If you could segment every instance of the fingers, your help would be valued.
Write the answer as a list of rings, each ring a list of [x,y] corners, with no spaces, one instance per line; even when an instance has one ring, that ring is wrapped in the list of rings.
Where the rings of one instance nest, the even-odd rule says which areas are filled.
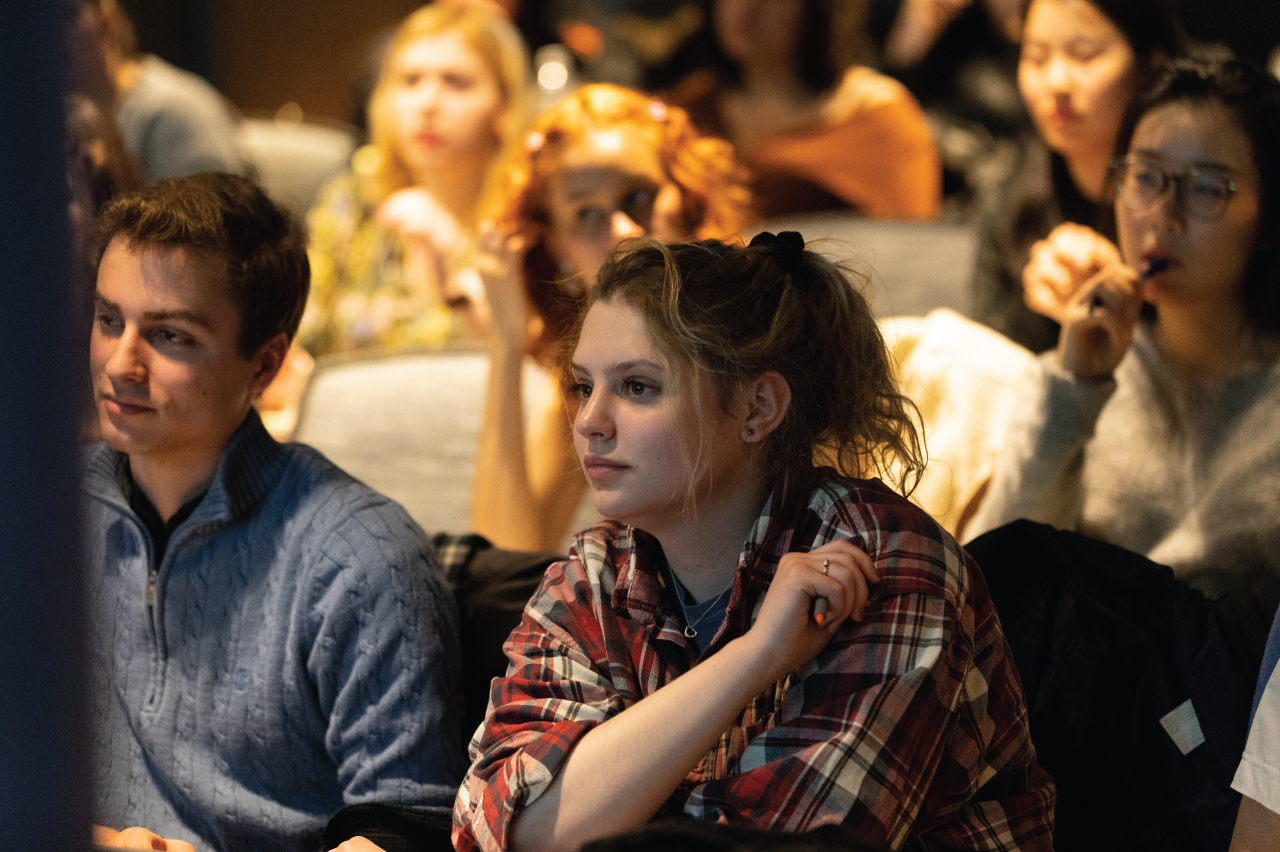
[[[878,582],[880,577],[870,557],[859,547],[846,539],[826,544],[806,554],[787,554],[807,570],[819,575],[806,577],[816,593],[827,599],[829,607],[823,617],[814,619],[833,634],[845,619],[861,620],[871,593],[868,584]]]
[[[384,852],[382,848],[361,836],[356,836],[338,845],[330,852]]]
[[[1140,314],[1142,302],[1140,294],[1137,273],[1126,265],[1111,265],[1095,275],[1074,297],[1064,318],[1059,348],[1059,353],[1063,366],[1080,380],[1094,381],[1108,378],[1132,343],[1133,330]]]
[[[135,850],[162,850],[162,852],[194,852],[192,845],[183,841],[173,840],[167,840],[142,827],[130,827],[116,833],[102,844],[110,848],[115,848]]]
[[[1066,316],[1069,303],[1090,278],[1106,267],[1122,264],[1121,257],[1115,245],[1091,229],[1072,223],[1064,223],[1056,228],[1044,239],[1033,244],[1029,261],[1023,272],[1024,301],[1033,310],[1061,322]]]

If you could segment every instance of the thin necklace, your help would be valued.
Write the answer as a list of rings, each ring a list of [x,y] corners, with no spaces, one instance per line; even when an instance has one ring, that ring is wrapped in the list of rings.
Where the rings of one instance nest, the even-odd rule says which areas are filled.
[[[698,635],[696,627],[717,610],[716,604],[734,587],[732,582],[712,601],[712,605],[694,622],[686,624],[682,634],[687,638],[694,639]],[[687,592],[678,579],[674,570],[668,564],[668,569],[676,589],[677,597],[683,612],[685,608],[683,602]]]

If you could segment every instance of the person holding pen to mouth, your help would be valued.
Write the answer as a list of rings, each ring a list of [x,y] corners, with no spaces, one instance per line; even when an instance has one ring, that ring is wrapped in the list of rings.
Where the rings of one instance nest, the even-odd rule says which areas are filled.
[[[1247,65],[1179,61],[1139,104],[1115,166],[1115,212],[1120,243],[1114,260],[1095,274],[1063,268],[1070,285],[1043,292],[1043,310],[1063,324],[1058,348],[1039,360],[1019,422],[1014,423],[985,502],[971,529],[976,534],[1023,516],[1115,544],[1172,568],[1177,577],[1213,597],[1258,571],[1280,576],[1280,440],[1274,425],[1280,418],[1280,167],[1272,154],[1280,144],[1280,82]]]
[[[454,843],[457,849],[569,849],[667,817],[794,833],[832,825],[869,848],[898,848],[917,839],[949,849],[1051,849],[1054,790],[1034,759],[1023,693],[979,569],[939,525],[882,481],[843,475],[875,475],[893,459],[909,478],[921,468],[923,454],[910,403],[897,391],[877,324],[845,273],[788,233],[758,235],[748,247],[708,241],[667,246],[645,240],[622,245],[602,268],[567,348],[566,380],[575,403],[574,442],[597,507],[607,520],[575,537],[569,560],[552,566],[507,643],[508,675],[494,682],[486,720],[471,742],[472,766],[455,803]]]

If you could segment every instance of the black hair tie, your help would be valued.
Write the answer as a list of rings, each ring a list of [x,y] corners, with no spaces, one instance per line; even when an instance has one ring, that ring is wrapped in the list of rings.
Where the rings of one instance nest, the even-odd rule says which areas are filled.
[[[793,275],[801,270],[803,266],[804,239],[799,232],[791,231],[785,231],[775,234],[766,231],[756,234],[749,243],[750,247],[761,246],[768,250],[785,273]]]

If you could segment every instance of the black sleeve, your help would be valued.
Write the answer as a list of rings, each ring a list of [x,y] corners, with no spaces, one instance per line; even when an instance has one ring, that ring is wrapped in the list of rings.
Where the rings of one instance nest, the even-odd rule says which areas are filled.
[[[452,852],[451,834],[452,820],[450,809],[440,807],[412,807],[388,803],[365,803],[345,807],[333,814],[325,828],[319,852],[324,852],[355,836],[362,836],[378,845],[387,852]]]

